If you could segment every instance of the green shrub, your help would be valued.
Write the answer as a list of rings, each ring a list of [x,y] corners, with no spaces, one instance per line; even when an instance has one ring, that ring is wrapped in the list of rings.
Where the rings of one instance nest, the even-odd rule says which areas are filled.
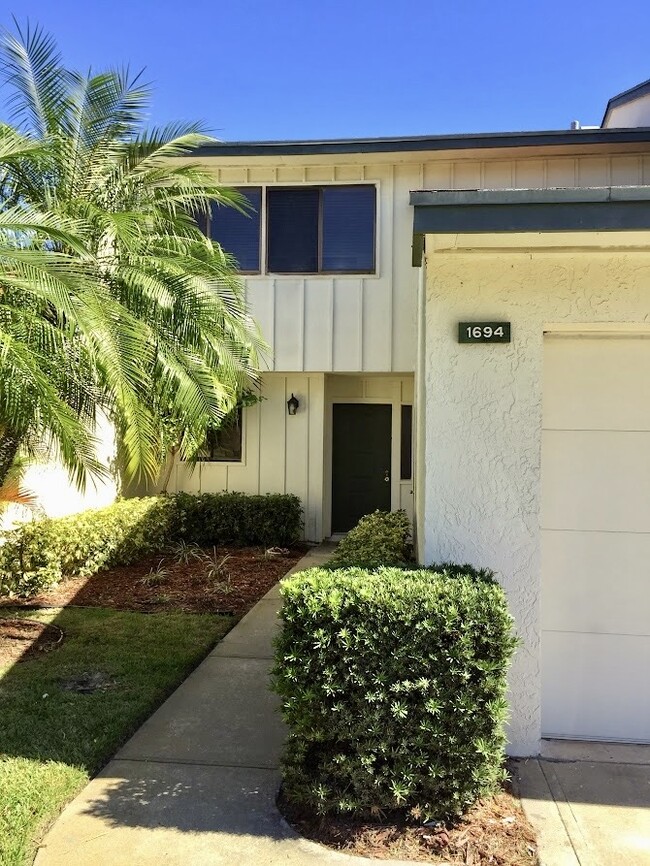
[[[515,644],[504,594],[498,585],[469,576],[454,576],[394,568],[370,572],[360,569],[336,570],[312,569],[283,580],[282,630],[277,639],[273,681],[290,732],[283,759],[285,793],[290,801],[322,814],[339,812],[362,817],[398,812],[416,819],[443,819],[463,813],[477,798],[494,790],[504,777],[503,766],[506,672]]]
[[[287,545],[299,539],[301,527],[301,505],[297,497],[290,495],[249,496],[234,493],[196,495],[182,494],[122,500],[106,508],[89,510],[68,517],[33,521],[5,534],[0,550],[0,594],[31,595],[59,581],[65,576],[86,576],[115,565],[127,565],[149,554],[160,551],[180,540],[209,546],[222,544]]]
[[[286,546],[298,540],[302,526],[302,512],[300,500],[295,496],[287,494],[249,495],[234,492],[230,493],[194,495],[179,493],[174,497],[178,514],[177,534],[179,538],[205,546],[217,545],[223,543],[273,545]]]
[[[434,564],[426,567],[426,571],[451,577],[471,577],[477,580],[485,581],[489,583],[497,583],[493,570],[487,569],[479,569],[469,564],[460,564],[445,562],[444,563]]]
[[[354,567],[375,568],[383,566],[394,566],[406,563],[410,558],[410,544],[411,524],[405,511],[386,512],[377,510],[373,513],[362,517],[356,526],[342,539],[330,561],[330,566],[334,568],[345,567]]]

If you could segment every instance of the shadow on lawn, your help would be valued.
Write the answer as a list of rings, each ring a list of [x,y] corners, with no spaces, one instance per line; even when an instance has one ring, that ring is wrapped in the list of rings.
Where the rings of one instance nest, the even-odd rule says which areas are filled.
[[[26,759],[34,762],[34,784],[42,767],[61,762],[66,773],[73,769],[83,785],[83,771],[91,775],[106,767],[46,837],[47,850],[70,850],[67,825],[69,814],[89,827],[80,842],[97,837],[112,827],[166,828],[184,834],[256,835],[278,840],[293,836],[273,806],[281,777],[274,764],[264,760],[265,740],[273,740],[272,751],[279,753],[283,735],[279,718],[274,715],[275,699],[266,691],[266,701],[256,695],[265,692],[271,653],[262,658],[242,658],[242,640],[234,642],[233,657],[209,657],[206,676],[189,676],[218,640],[223,637],[237,619],[186,613],[147,613],[75,606],[76,596],[49,621],[66,632],[60,648],[30,656],[29,651],[5,671],[0,682],[0,754],[6,761]],[[138,734],[136,753],[127,746],[127,759],[110,759],[158,706],[151,738]],[[0,618],[44,618],[31,607],[2,605]],[[253,645],[265,635],[268,624],[243,627],[242,636]],[[173,649],[183,644],[183,656],[172,664],[165,662],[159,648]],[[239,744],[256,735],[257,747],[242,752]],[[64,793],[48,814],[54,816],[67,797]],[[109,647],[120,629],[119,653]],[[44,847],[36,863],[51,862]],[[162,703],[175,690],[173,707]],[[272,601],[261,606],[266,615],[271,614]],[[283,571],[288,571],[299,557],[294,555]],[[79,680],[82,688],[68,687]]]

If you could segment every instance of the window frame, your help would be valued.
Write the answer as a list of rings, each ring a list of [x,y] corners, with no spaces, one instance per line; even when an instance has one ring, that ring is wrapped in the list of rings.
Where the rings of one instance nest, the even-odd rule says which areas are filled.
[[[342,183],[268,184],[263,187],[262,201],[263,219],[261,226],[263,236],[264,274],[272,276],[284,276],[297,278],[302,276],[315,277],[334,277],[377,276],[378,249],[379,229],[378,184],[371,182],[356,182],[352,183]],[[323,189],[332,187],[359,188],[372,188],[374,192],[372,264],[371,269],[339,270],[322,269],[323,249]],[[294,190],[295,189],[314,189],[319,191],[317,238],[317,250],[318,270],[312,271],[281,271],[271,270],[269,266],[269,206],[268,191]]]

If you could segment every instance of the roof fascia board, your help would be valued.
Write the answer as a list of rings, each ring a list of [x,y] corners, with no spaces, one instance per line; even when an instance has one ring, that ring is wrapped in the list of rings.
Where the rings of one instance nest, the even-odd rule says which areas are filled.
[[[424,238],[426,234],[448,235],[452,234],[593,232],[640,231],[650,230],[650,187],[606,187],[591,188],[536,190],[482,190],[460,191],[418,191],[411,193],[411,203],[414,207],[413,235],[413,265],[420,265]]]
[[[650,127],[628,129],[569,130],[561,131],[424,136],[400,138],[346,139],[323,141],[288,141],[224,142],[212,145],[205,145],[192,152],[192,157],[233,157],[361,154],[481,150],[492,149],[532,147],[582,147],[588,145],[619,144],[650,144]]]

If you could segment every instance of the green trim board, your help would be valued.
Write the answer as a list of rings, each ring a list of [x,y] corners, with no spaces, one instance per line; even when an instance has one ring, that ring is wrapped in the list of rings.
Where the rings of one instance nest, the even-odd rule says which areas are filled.
[[[423,235],[429,234],[548,232],[623,231],[650,230],[650,186],[637,187],[604,187],[565,189],[536,189],[413,191],[409,202],[414,206],[414,265],[422,264],[415,254],[421,251]]]

